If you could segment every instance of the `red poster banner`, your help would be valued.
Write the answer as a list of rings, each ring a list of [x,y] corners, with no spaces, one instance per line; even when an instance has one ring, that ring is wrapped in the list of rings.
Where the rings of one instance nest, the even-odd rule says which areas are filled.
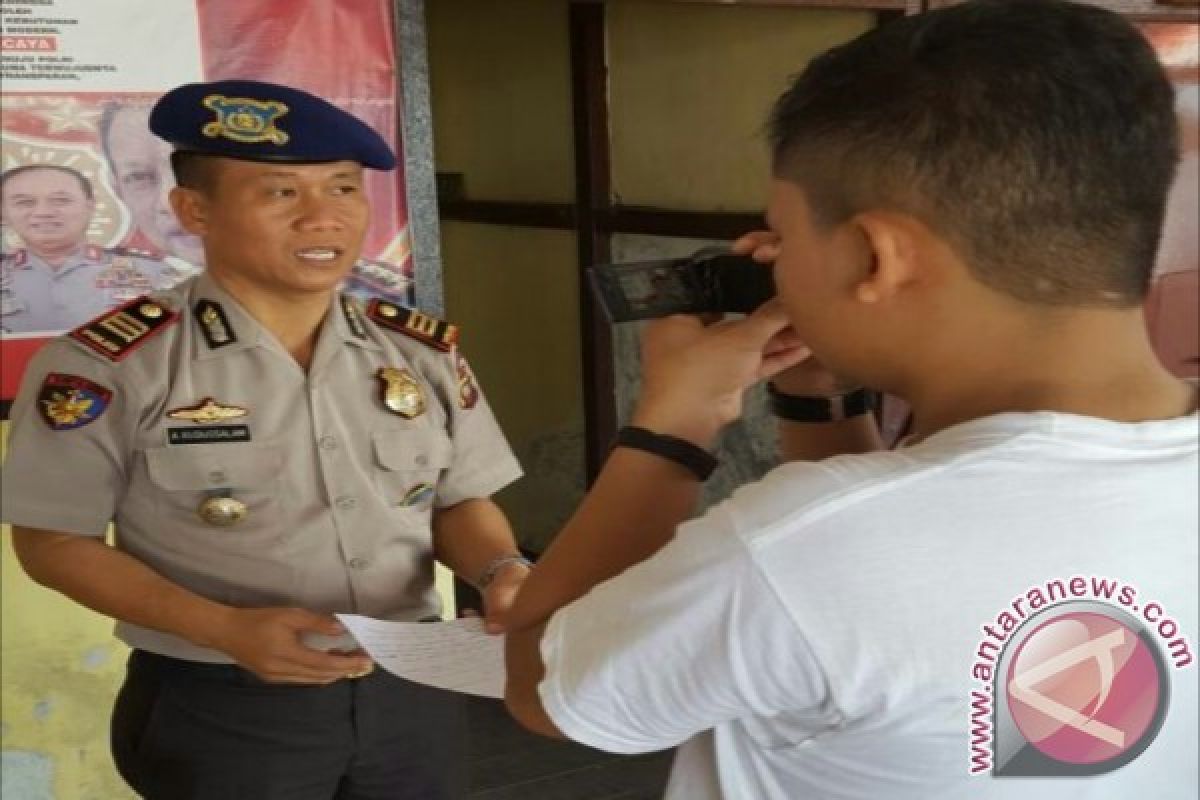
[[[4,182],[0,219],[0,401],[13,398],[28,359],[48,339],[139,293],[172,285],[204,267],[199,240],[180,229],[165,200],[173,182],[168,161],[169,147],[149,133],[145,123],[151,105],[165,91],[183,82],[240,78],[288,84],[321,96],[364,120],[389,140],[403,164],[398,126],[398,62],[391,0],[324,0],[314,4],[287,0],[124,0],[118,4],[79,0],[6,1],[0,9],[4,32],[0,47],[3,76],[0,177]],[[411,304],[413,289],[403,172],[367,172],[367,189],[374,213],[362,255],[345,287],[351,293],[380,295]]]

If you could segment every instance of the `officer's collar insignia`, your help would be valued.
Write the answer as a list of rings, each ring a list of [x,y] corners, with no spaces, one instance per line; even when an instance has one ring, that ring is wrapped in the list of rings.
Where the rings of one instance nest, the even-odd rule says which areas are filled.
[[[284,146],[289,140],[289,135],[275,127],[276,119],[287,113],[289,109],[284,103],[277,101],[263,101],[249,98],[229,97],[214,93],[203,98],[203,105],[217,114],[217,119],[206,123],[202,129],[203,135],[212,138],[224,138],[243,143],[260,143],[267,142]]]
[[[112,398],[112,391],[85,378],[69,374],[49,373],[44,379],[39,395],[37,405],[40,415],[52,430],[61,431],[74,429],[87,425],[102,415]]]
[[[354,336],[361,340],[365,340],[368,338],[363,324],[360,310],[356,302],[353,298],[346,295],[340,295],[339,298],[341,307],[347,324]]]
[[[478,401],[480,394],[472,373],[464,356],[456,348],[455,356],[458,390],[458,399],[460,408],[467,410],[474,408]]]
[[[419,384],[410,372],[404,368],[381,367],[376,374],[382,382],[382,394],[383,404],[391,411],[407,419],[412,419],[425,412],[426,407],[423,393]]]
[[[120,361],[150,338],[154,334],[163,330],[179,318],[179,313],[146,296],[140,296],[100,316],[72,331],[69,336],[112,361]]]
[[[237,341],[237,337],[221,305],[214,301],[206,299],[200,299],[193,308],[194,316],[210,349],[217,349]]]
[[[457,326],[427,315],[419,311],[401,306],[377,298],[370,301],[367,311],[368,317],[378,324],[395,331],[402,333],[444,352],[450,352],[458,338],[458,330]]]
[[[177,420],[187,421],[199,424],[208,424],[221,422],[246,416],[248,412],[245,408],[229,405],[220,404],[211,397],[207,397],[199,403],[193,406],[177,408],[167,412],[167,417]]]

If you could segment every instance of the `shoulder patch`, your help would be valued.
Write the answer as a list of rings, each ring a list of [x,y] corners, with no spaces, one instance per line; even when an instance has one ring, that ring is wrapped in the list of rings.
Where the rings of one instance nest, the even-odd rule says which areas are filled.
[[[407,335],[443,352],[450,352],[459,338],[457,326],[427,315],[419,311],[375,298],[371,300],[367,309],[367,315],[371,320],[384,327]]]
[[[69,336],[112,361],[120,361],[154,335],[165,329],[179,318],[180,314],[148,296],[141,296],[100,316],[72,331]]]
[[[38,410],[43,419],[52,430],[60,431],[78,428],[88,424],[103,414],[112,398],[112,390],[79,376],[60,373],[50,373],[45,377],[38,399]]]

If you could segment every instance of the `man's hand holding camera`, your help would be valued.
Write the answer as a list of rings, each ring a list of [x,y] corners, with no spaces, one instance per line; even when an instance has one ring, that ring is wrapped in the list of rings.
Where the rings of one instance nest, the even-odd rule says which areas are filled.
[[[643,336],[643,387],[633,418],[633,425],[686,439],[702,447],[709,447],[724,426],[741,416],[743,392],[749,387],[803,361],[810,352],[798,341],[780,304],[772,300],[742,320],[726,320],[707,325],[700,317],[677,315],[648,323]]]

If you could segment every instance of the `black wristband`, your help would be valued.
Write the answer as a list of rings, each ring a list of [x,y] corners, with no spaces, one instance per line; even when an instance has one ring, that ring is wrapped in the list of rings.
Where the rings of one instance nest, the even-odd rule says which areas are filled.
[[[845,394],[828,397],[797,396],[781,393],[772,385],[768,383],[768,391],[772,412],[779,418],[797,422],[814,423],[834,422],[866,414],[874,410],[877,404],[876,393],[867,389],[858,389]]]
[[[623,446],[648,452],[687,468],[701,481],[706,480],[719,464],[717,458],[703,448],[681,438],[653,432],[644,428],[632,426],[624,426],[618,432],[614,446]]]

